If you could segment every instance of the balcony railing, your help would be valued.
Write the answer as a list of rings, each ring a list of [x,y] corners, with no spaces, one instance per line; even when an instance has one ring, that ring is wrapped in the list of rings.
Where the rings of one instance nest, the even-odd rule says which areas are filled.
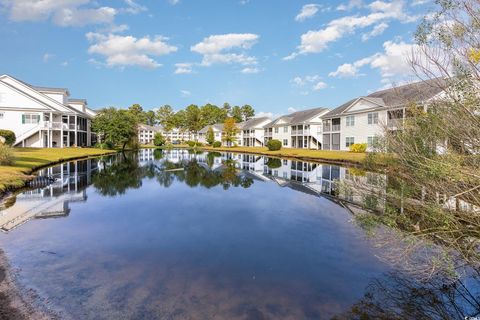
[[[340,126],[341,128],[340,124],[334,124],[336,125],[332,125],[332,131],[340,131]]]
[[[292,130],[292,135],[302,135],[306,136],[311,135],[311,131],[306,129],[302,130]]]
[[[43,122],[42,127],[46,129],[56,129],[60,130],[63,129],[67,130],[68,128],[67,124],[60,122]]]
[[[265,132],[265,137],[272,137],[272,132],[271,131],[269,132]]]

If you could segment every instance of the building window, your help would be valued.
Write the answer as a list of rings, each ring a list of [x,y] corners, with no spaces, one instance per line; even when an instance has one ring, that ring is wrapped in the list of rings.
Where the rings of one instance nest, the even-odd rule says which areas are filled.
[[[355,116],[347,116],[346,119],[346,126],[354,126],[355,124]]]
[[[278,127],[275,127],[275,133],[278,133],[279,131]]]
[[[288,140],[287,139],[283,139],[283,146],[287,146],[288,144]]]
[[[288,160],[284,159],[283,160],[283,165],[288,165]]]
[[[283,128],[283,132],[286,133],[288,133],[288,126],[284,126]]]
[[[355,143],[354,141],[354,137],[346,137],[346,147],[348,148]]]
[[[22,117],[22,124],[38,124],[40,121],[40,115],[36,114],[23,114]]]
[[[378,124],[378,112],[374,112],[376,113],[368,113],[368,124]]]
[[[4,113],[2,112],[0,112],[0,120],[3,120],[4,118]]]
[[[378,137],[376,136],[372,136],[374,137],[367,137],[367,141],[368,147],[373,147],[377,145],[378,143]]]

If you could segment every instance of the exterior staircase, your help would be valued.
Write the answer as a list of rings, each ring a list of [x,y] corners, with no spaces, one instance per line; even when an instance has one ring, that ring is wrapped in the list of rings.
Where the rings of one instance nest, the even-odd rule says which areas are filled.
[[[33,135],[37,133],[44,127],[39,124],[32,128],[31,128],[23,133],[17,137],[16,138],[16,142],[15,140],[14,146],[23,146],[19,144],[23,144],[24,141],[29,138]]]

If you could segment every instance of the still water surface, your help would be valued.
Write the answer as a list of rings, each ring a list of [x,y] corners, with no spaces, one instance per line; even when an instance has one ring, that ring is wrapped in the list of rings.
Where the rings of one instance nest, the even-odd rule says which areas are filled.
[[[142,150],[137,154],[132,154],[72,162],[40,171],[40,175],[56,178],[53,182],[20,194],[0,212],[1,244],[13,266],[19,269],[19,282],[25,288],[33,288],[39,295],[39,303],[48,305],[60,312],[62,318],[83,319],[328,319],[334,316],[348,318],[347,312],[364,297],[373,282],[388,283],[393,281],[386,275],[395,271],[376,257],[376,250],[365,234],[352,220],[352,212],[335,200],[335,180],[348,180],[353,170],[335,166],[236,154],[205,153],[193,154],[185,150],[158,151]],[[366,177],[372,181],[384,178],[370,174]],[[354,201],[353,196],[346,195],[344,200]]]

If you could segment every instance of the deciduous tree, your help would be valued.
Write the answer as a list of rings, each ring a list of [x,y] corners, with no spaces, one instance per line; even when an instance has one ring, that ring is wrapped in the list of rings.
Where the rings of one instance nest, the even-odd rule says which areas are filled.
[[[236,122],[234,118],[227,118],[224,123],[224,125],[222,135],[222,139],[228,146],[232,146],[236,141],[236,136],[239,131],[238,126],[237,128]]]

